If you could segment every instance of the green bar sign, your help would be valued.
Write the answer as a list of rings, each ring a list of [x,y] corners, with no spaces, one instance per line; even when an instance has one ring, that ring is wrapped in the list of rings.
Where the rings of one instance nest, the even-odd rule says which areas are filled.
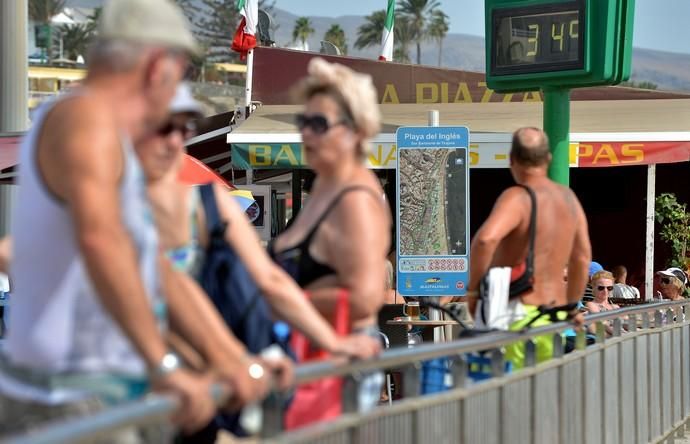
[[[307,168],[303,148],[300,143],[282,143],[250,144],[234,143],[232,146],[232,163],[237,167],[241,169],[272,169],[295,168]]]

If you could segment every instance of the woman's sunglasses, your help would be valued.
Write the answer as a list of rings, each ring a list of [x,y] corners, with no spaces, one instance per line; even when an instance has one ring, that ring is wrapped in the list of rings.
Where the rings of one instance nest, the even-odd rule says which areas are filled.
[[[196,124],[192,121],[188,121],[184,124],[177,122],[171,120],[159,128],[157,132],[159,136],[164,137],[168,136],[177,130],[185,139],[192,137],[196,132]]]
[[[614,287],[612,286],[599,286],[597,287],[598,291],[602,291],[606,289],[607,290],[610,292],[612,291]]]
[[[321,114],[307,115],[303,113],[300,113],[296,115],[295,121],[296,125],[300,131],[308,127],[315,134],[319,135],[324,134],[334,127],[340,125],[346,124],[349,122],[345,119],[332,124],[329,123],[325,115]]]
[[[667,277],[663,278],[662,278],[660,282],[667,285],[671,283],[671,279]]]

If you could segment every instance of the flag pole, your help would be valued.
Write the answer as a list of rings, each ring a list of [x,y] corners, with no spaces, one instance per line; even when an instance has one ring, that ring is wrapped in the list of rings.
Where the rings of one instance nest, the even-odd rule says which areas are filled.
[[[247,52],[247,69],[246,74],[245,97],[245,120],[249,117],[252,111],[251,109],[252,89],[253,68],[254,50],[252,49]]]

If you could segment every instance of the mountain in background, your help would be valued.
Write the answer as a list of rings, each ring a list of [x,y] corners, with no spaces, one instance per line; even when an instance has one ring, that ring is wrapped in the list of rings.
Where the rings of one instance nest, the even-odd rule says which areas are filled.
[[[690,91],[690,54],[675,53],[646,49],[634,48],[632,60],[632,80],[638,83],[646,81],[656,84],[660,90]],[[485,59],[484,38],[463,34],[448,34],[443,43],[442,67],[481,72],[485,72]],[[315,32],[308,40],[310,51],[319,51],[321,41],[329,27],[336,23],[344,30],[348,45],[348,55],[373,59],[378,59],[380,47],[376,46],[361,51],[354,49],[353,44],[357,37],[357,30],[365,21],[364,16],[353,16],[349,15],[334,18],[326,17],[309,17]],[[279,47],[296,47],[297,43],[292,41],[292,31],[298,16],[280,8],[274,8],[272,12],[275,32],[274,39]],[[438,61],[438,47],[436,42],[424,42],[422,46],[422,64],[436,66]],[[67,0],[66,6],[91,8],[101,6],[104,0]],[[234,1],[227,1],[229,7],[234,7]],[[235,29],[229,29],[228,33],[233,33]]]

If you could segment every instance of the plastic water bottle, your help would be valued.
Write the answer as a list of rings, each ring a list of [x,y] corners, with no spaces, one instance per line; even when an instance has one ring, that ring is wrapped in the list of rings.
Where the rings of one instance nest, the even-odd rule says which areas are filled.
[[[246,406],[242,409],[239,420],[240,425],[248,434],[253,435],[258,434],[261,430],[263,422],[263,413],[260,401],[259,403],[253,403]],[[280,359],[286,355],[283,350],[278,344],[273,344],[260,353],[261,357],[268,361]]]
[[[407,333],[408,347],[411,347],[410,348],[422,343],[423,343],[423,339],[421,334],[419,332],[415,331],[411,331]]]

